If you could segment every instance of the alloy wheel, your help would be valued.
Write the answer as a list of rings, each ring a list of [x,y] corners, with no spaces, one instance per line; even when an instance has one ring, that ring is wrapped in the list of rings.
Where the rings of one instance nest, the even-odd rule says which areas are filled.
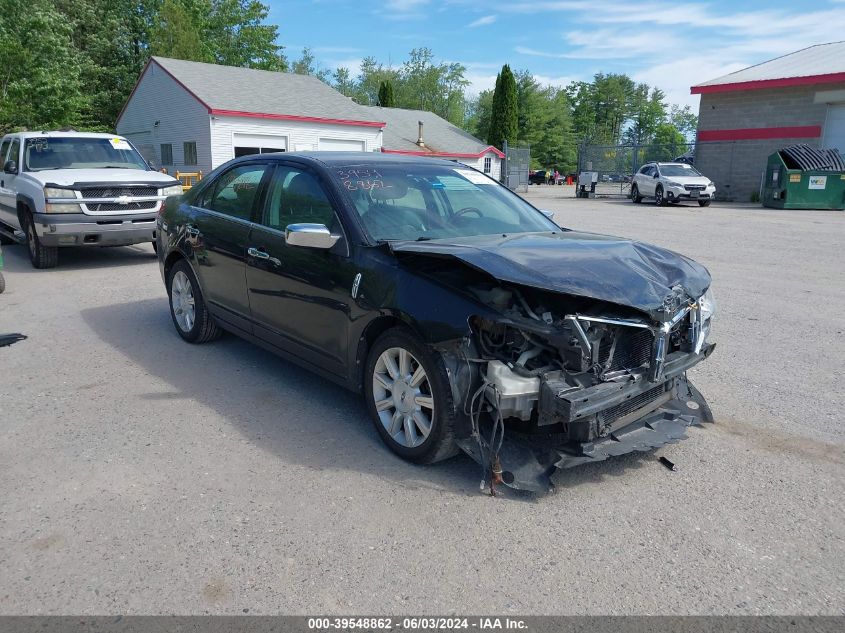
[[[176,321],[179,327],[183,332],[187,333],[191,331],[194,325],[196,318],[196,309],[193,288],[190,280],[184,272],[180,270],[174,274],[171,284],[171,304]]]
[[[372,386],[376,410],[381,423],[392,439],[403,447],[412,448],[420,445],[426,440],[431,432],[434,415],[434,403],[429,379],[421,363],[406,348],[394,347],[386,350],[380,355],[373,369]]]

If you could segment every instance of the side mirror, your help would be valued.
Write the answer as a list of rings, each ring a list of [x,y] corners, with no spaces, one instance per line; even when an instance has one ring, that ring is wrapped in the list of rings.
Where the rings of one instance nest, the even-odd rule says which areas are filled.
[[[657,173],[655,173],[653,177],[655,179],[657,179],[661,176]]]
[[[319,224],[301,223],[303,224],[291,224],[286,227],[285,238],[288,245],[305,247],[309,248],[326,249],[332,248],[340,239],[340,235],[333,235],[325,225]]]
[[[5,173],[12,174],[17,174],[18,170],[16,162],[13,160],[8,160],[4,165],[3,170]]]

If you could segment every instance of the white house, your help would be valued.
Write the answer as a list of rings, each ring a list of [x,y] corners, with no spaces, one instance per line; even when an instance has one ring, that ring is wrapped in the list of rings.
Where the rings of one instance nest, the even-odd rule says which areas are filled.
[[[173,170],[206,172],[235,157],[258,152],[334,150],[375,151],[381,150],[384,122],[372,119],[369,112],[315,77],[153,57],[148,62],[117,120],[116,132],[127,138],[158,166]]]
[[[315,77],[210,64],[157,57],[151,57],[116,121],[116,131],[134,143],[149,161],[170,171],[208,171],[235,157],[262,152],[293,151],[378,151],[446,157],[475,167],[498,179],[503,154],[434,114],[422,111],[360,106]],[[420,143],[420,126],[426,138]]]

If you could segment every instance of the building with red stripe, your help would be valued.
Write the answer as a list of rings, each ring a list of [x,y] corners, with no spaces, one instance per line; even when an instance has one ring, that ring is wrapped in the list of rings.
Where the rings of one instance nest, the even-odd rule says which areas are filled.
[[[156,57],[152,57],[146,65],[116,121],[116,131],[130,140],[149,161],[170,171],[207,172],[235,157],[252,154],[286,151],[372,151],[442,157],[474,167],[499,179],[503,153],[430,112],[359,105],[316,77]]]
[[[801,143],[816,147],[837,148],[845,155],[845,41],[814,46],[693,86],[690,93],[701,95],[695,165],[716,183],[722,199],[748,202],[754,193],[758,192],[768,156],[774,151],[786,146]]]

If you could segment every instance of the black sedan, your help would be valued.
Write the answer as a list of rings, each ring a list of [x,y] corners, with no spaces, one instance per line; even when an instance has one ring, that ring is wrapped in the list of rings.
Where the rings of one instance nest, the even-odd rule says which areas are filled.
[[[521,489],[548,490],[552,471],[681,439],[688,425],[712,419],[706,403],[686,378],[686,371],[711,353],[710,324],[715,309],[706,268],[678,254],[630,240],[562,229],[544,214],[486,175],[448,161],[357,153],[247,155],[221,166],[183,196],[168,199],[158,218],[157,249],[176,332],[189,343],[204,343],[230,331],[363,395],[370,415],[385,444],[402,457],[422,464],[441,460],[463,450],[482,465],[489,490],[502,483]]]

